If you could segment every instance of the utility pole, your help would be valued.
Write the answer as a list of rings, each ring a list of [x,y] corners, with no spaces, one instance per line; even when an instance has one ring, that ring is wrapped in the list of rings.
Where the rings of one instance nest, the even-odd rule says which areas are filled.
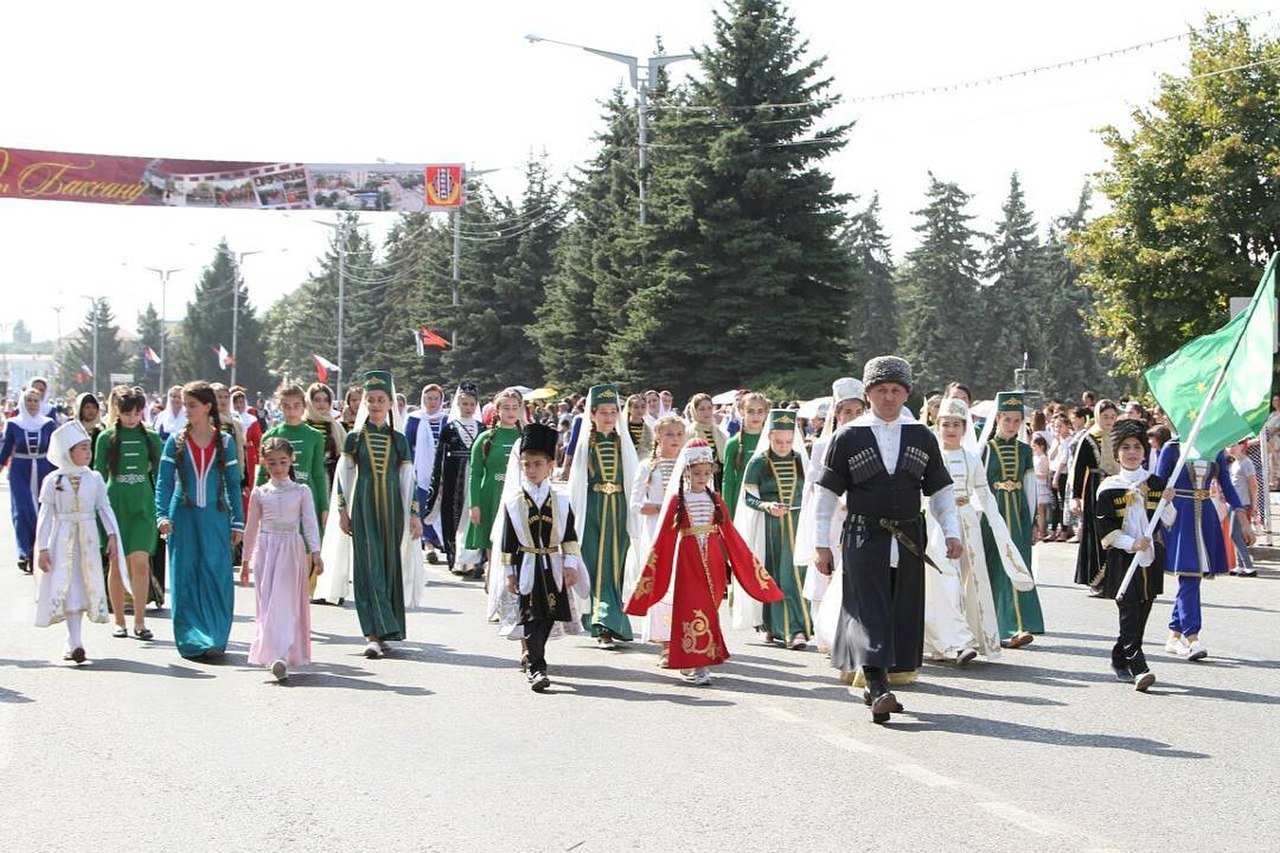
[[[657,82],[657,75],[663,67],[676,62],[695,58],[691,54],[652,56],[645,59],[644,76],[640,77],[640,61],[638,57],[616,53],[586,46],[527,34],[526,39],[531,43],[543,42],[576,48],[623,64],[628,66],[630,85],[637,92],[638,126],[638,171],[637,175],[639,206],[639,224],[643,226],[646,222],[646,197],[645,174],[647,159],[648,111],[648,92]]]
[[[234,256],[236,261],[236,267],[233,271],[233,304],[231,354],[232,358],[231,367],[230,385],[234,386],[236,382],[238,360],[237,356],[239,299],[239,292],[243,283],[242,266],[244,259],[249,256],[262,253],[262,250],[250,250],[252,251],[241,252]]]
[[[345,281],[346,251],[350,228],[348,221],[344,219],[339,224],[320,220],[312,220],[317,223],[334,230],[338,257],[338,275],[337,282],[338,292],[337,315],[337,378],[334,384],[333,404],[340,407],[342,398],[342,384],[345,377],[344,358]]]

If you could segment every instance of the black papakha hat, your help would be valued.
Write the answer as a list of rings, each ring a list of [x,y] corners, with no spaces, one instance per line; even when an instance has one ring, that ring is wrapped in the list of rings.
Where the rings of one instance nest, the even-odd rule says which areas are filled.
[[[554,461],[558,442],[558,431],[550,426],[538,423],[529,423],[523,429],[521,438],[520,453],[537,453],[545,455]]]
[[[1149,449],[1149,442],[1146,425],[1144,421],[1128,418],[1124,418],[1116,421],[1110,433],[1111,446],[1113,457],[1118,458],[1120,444],[1126,439],[1135,438],[1140,441],[1145,451]]]

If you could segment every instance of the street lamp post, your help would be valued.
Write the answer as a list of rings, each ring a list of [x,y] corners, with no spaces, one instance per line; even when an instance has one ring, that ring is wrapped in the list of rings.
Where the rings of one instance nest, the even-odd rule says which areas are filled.
[[[92,357],[92,378],[91,389],[95,396],[97,395],[99,366],[98,359],[98,333],[100,306],[99,297],[81,296],[91,303],[91,319],[93,330]]]
[[[243,283],[242,266],[245,258],[252,255],[261,254],[264,250],[252,250],[239,253],[235,255],[236,264],[235,275],[233,279],[233,304],[231,354],[232,357],[230,383],[233,387],[236,383],[237,369],[238,318],[239,310],[239,292]]]
[[[167,315],[167,286],[169,278],[172,274],[183,270],[185,268],[175,268],[167,269],[147,267],[142,268],[155,273],[160,277],[162,302],[160,316],[160,345],[159,376],[158,381],[159,393],[163,395],[166,391],[164,376],[167,360],[166,349],[167,331],[166,327]]]
[[[349,224],[346,220],[336,223],[320,220],[312,220],[317,223],[334,230],[338,256],[338,277],[337,281],[338,291],[337,318],[337,378],[334,384],[333,401],[334,405],[340,405],[342,384],[345,377],[343,364],[345,297],[345,255],[348,236],[350,232]]]
[[[630,84],[637,93],[638,125],[638,171],[637,175],[639,202],[639,224],[644,225],[646,221],[646,200],[645,177],[648,123],[647,119],[648,101],[648,91],[657,83],[657,75],[662,67],[676,62],[694,58],[692,54],[652,56],[645,60],[643,77],[640,76],[640,61],[638,57],[616,53],[586,46],[527,34],[526,39],[531,43],[543,42],[576,48],[623,64],[628,67]]]

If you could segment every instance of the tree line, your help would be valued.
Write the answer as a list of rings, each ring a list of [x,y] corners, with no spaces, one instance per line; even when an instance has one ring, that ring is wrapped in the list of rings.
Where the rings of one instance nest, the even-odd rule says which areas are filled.
[[[690,391],[755,386],[785,399],[823,394],[834,376],[859,373],[866,358],[895,351],[914,362],[922,392],[964,379],[984,398],[1008,386],[1026,359],[1047,394],[1074,399],[1086,387],[1105,393],[1140,391],[1140,371],[1190,338],[1225,322],[1227,297],[1250,293],[1263,260],[1279,246],[1280,44],[1211,18],[1191,36],[1188,75],[1164,77],[1153,104],[1134,113],[1134,131],[1103,130],[1111,161],[1094,184],[1108,209],[1092,214],[1090,184],[1083,185],[1075,207],[1037,219],[1014,169],[999,219],[986,232],[975,224],[967,191],[928,172],[924,204],[916,213],[916,247],[896,258],[882,226],[879,197],[858,199],[837,191],[823,161],[848,143],[853,125],[830,118],[840,99],[781,0],[728,0],[714,16],[712,42],[695,52],[701,74],[677,86],[662,76],[652,92],[646,170],[639,174],[635,108],[621,87],[605,98],[593,154],[563,181],[550,174],[545,155],[529,158],[519,198],[504,198],[472,179],[459,227],[461,250],[454,280],[454,227],[443,217],[404,214],[376,247],[349,212],[314,274],[257,317],[226,245],[215,251],[171,350],[170,378],[210,375],[211,349],[228,341],[233,288],[241,287],[239,378],[252,389],[269,390],[282,380],[314,377],[313,352],[336,360],[339,265],[345,277],[344,374],[390,367],[405,388],[470,379],[487,391],[518,383],[578,390],[601,380]],[[95,305],[63,368],[79,368],[86,331],[111,320],[108,307]],[[457,345],[416,355],[412,333],[425,325]],[[155,341],[159,324],[152,311],[139,320],[139,337]],[[647,222],[638,220],[640,179],[646,186]]]

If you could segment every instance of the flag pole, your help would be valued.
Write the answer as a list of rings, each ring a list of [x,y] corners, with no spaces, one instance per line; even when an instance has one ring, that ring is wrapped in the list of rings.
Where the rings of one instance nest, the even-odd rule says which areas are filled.
[[[1275,253],[1270,259],[1228,356],[1220,367],[1214,382],[1202,404],[1189,434],[1184,440],[1180,438],[1179,458],[1165,486],[1171,489],[1183,470],[1190,450],[1213,401],[1225,379],[1226,373],[1236,354],[1259,302],[1263,283],[1273,274],[1280,253]],[[1138,555],[1135,552],[1115,598],[1120,599],[1129,587],[1138,567]],[[1146,526],[1145,537],[1149,539],[1153,536],[1166,503],[1163,495]]]

